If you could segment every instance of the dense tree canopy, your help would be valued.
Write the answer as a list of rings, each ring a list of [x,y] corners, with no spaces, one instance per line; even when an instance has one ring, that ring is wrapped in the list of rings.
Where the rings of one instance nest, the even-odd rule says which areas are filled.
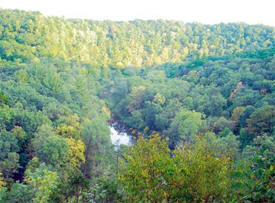
[[[262,25],[250,25],[239,23],[208,25],[161,20],[153,21],[138,20],[126,22],[98,21],[45,17],[41,13],[0,9],[0,202],[123,202],[274,202],[275,130],[274,73],[275,69],[275,28]],[[133,137],[133,145],[116,148],[111,145],[109,123],[111,119],[123,124],[128,134]]]
[[[0,28],[1,36],[0,47],[2,60],[7,61],[25,62],[31,59],[37,61],[42,56],[60,57],[67,60],[80,61],[90,64],[95,67],[110,66],[117,68],[122,68],[130,66],[149,66],[159,64],[166,62],[181,62],[185,58],[190,57],[194,58],[230,54],[243,51],[267,48],[271,48],[275,45],[274,34],[274,28],[260,25],[252,26],[244,24],[229,24],[205,25],[196,23],[192,24],[185,24],[181,22],[160,20],[156,21],[146,21],[138,20],[127,22],[96,21],[86,20],[69,20],[53,17],[45,17],[41,14],[37,12],[27,12],[15,10],[1,10],[1,19]],[[105,77],[108,72],[105,68],[102,73]]]

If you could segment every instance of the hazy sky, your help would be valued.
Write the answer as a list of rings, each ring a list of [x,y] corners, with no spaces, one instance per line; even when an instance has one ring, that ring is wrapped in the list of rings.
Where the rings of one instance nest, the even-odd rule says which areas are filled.
[[[46,15],[63,16],[67,18],[82,18],[98,20],[103,20],[107,19],[112,20],[154,19],[167,19],[180,20],[184,22],[198,22],[210,24],[224,22],[243,22],[251,24],[263,24],[275,26],[275,0],[0,0],[0,8],[6,8],[39,11]]]

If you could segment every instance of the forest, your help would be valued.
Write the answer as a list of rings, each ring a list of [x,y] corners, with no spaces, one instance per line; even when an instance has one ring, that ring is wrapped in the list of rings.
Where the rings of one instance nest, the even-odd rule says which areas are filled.
[[[275,202],[275,27],[237,23],[209,25],[160,20],[137,20],[125,22],[82,20],[43,16],[40,12],[0,9],[0,203],[93,202],[165,202]],[[122,145],[116,149],[110,139],[110,122],[114,120],[124,125],[133,141],[131,146]]]

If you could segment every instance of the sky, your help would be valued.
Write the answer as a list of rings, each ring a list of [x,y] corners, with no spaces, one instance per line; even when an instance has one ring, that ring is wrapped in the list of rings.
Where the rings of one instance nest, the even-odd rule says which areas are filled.
[[[156,19],[177,20],[185,22],[198,22],[208,24],[235,22],[242,22],[250,24],[263,24],[273,26],[275,27],[275,0],[0,0],[0,8],[17,9],[31,11],[39,11],[47,16],[58,16],[68,18],[80,18],[96,20],[105,20],[124,21],[137,19],[152,20]]]

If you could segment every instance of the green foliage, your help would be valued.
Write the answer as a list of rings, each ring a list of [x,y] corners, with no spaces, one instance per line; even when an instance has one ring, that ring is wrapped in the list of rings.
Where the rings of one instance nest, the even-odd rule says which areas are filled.
[[[34,198],[31,200],[35,202],[44,203],[49,202],[51,194],[57,189],[57,185],[58,177],[57,173],[49,170],[47,168],[45,165],[41,165],[41,166],[33,171],[26,171],[26,181],[29,186],[29,188],[34,194]]]
[[[69,160],[69,147],[65,139],[58,136],[52,135],[54,136],[50,136],[46,137],[40,136],[34,139],[33,144],[32,144],[34,148],[34,155],[38,157],[40,161],[57,168],[62,168]]]
[[[127,22],[95,21],[46,17],[37,12],[30,12],[0,9],[0,16],[0,179],[0,202],[82,202],[141,201],[169,202],[212,201],[274,201],[274,104],[274,83],[275,51],[274,28],[262,25],[230,24],[204,25],[196,23],[185,24],[181,22],[160,20],[156,21],[146,21],[138,20]],[[108,123],[111,117],[120,121],[129,132],[142,138],[123,156],[115,153],[110,141]],[[119,175],[121,186],[117,181],[117,168],[115,155],[125,158]],[[163,135],[149,140],[144,139],[156,134]],[[169,138],[168,145],[161,138]]]
[[[273,134],[274,136],[275,131],[275,127],[274,129],[275,123],[275,107],[266,105],[258,109],[254,112],[251,114],[250,119],[247,120],[248,126],[248,131],[256,136],[266,133],[269,135]]]
[[[272,84],[273,79],[269,76],[272,71],[274,57],[267,56],[266,58],[232,58],[213,61],[206,61],[200,68],[193,70],[188,70],[184,64],[180,66],[177,64],[165,64],[159,67],[142,69],[134,75],[126,76],[118,76],[113,85],[106,85],[106,90],[111,88],[110,92],[121,92],[119,80],[123,80],[125,91],[117,97],[116,95],[111,93],[110,106],[113,113],[124,123],[129,127],[149,135],[152,131],[156,131],[170,138],[169,145],[173,148],[179,140],[184,139],[185,130],[189,128],[193,130],[195,135],[198,132],[195,126],[197,122],[183,123],[179,115],[182,108],[202,114],[205,123],[201,130],[205,129],[209,129],[218,134],[226,128],[230,129],[234,135],[240,135],[241,148],[251,142],[255,136],[265,133],[272,134],[272,110],[274,103],[271,98],[273,97],[271,86],[259,85],[259,80],[265,80],[267,84]],[[156,72],[155,69],[167,71],[166,78],[159,80],[152,80],[152,75]],[[164,103],[158,103],[156,99],[155,95],[162,95],[165,99]],[[265,113],[259,113],[260,109],[265,109],[269,108]],[[256,108],[258,113],[255,112],[253,118],[252,115]],[[148,127],[150,128],[145,133],[144,129]],[[257,120],[261,115],[262,121]],[[182,125],[181,129],[179,133],[179,125]],[[172,67],[176,72],[172,73]],[[263,132],[255,132],[265,129]],[[172,78],[169,74],[173,74]]]
[[[185,58],[193,58],[194,60],[188,64],[188,68],[193,68],[203,65],[207,60],[208,56],[218,56],[229,55],[235,53],[239,57],[262,58],[270,56],[274,51],[273,47],[275,42],[274,37],[274,28],[266,26],[241,24],[228,24],[204,25],[195,23],[191,24],[185,24],[181,22],[167,21],[162,20],[154,21],[144,21],[138,20],[127,22],[122,22],[79,20],[66,20],[61,18],[51,17],[45,17],[41,14],[36,12],[30,12],[6,10],[0,10],[1,19],[0,28],[2,37],[0,41],[0,56],[3,61],[12,61],[17,63],[21,63],[30,60],[38,61],[41,56],[59,57],[64,59],[85,62],[97,67],[103,67],[101,73],[101,78],[105,80],[108,74],[108,70],[107,66],[119,68],[123,68],[131,66],[150,66],[168,62],[181,62]],[[269,49],[272,51],[253,51],[256,49]],[[244,54],[239,54],[239,52],[253,50]],[[53,74],[51,81],[57,79]],[[61,34],[60,29],[64,30]]]
[[[11,133],[4,130],[0,132],[0,161],[1,175],[3,174],[4,177],[6,182],[11,183],[14,175],[17,171],[19,167],[19,154],[17,153],[19,150],[17,140]]]
[[[207,134],[202,137],[197,137],[196,143],[189,145],[184,145],[183,148],[176,151],[175,160],[177,165],[176,178],[176,184],[174,186],[176,190],[174,194],[177,199],[177,193],[181,193],[183,196],[183,200],[188,201],[203,201],[207,202],[211,199],[215,199],[221,201],[226,200],[229,194],[228,190],[230,187],[230,167],[231,163],[229,158],[230,154],[225,151],[221,151],[215,148],[213,141],[208,141],[215,138]],[[179,191],[179,188],[184,188],[183,191]],[[177,183],[182,187],[176,187]]]
[[[195,138],[194,137],[199,131],[201,129],[204,127],[204,121],[202,120],[203,116],[202,114],[194,111],[190,111],[186,110],[188,111],[183,111],[177,114],[175,119],[178,120],[175,122],[178,122],[178,131],[179,135],[183,140],[188,141],[189,141]],[[173,124],[174,123],[170,124],[173,125]]]
[[[201,119],[203,119],[203,114],[197,112],[184,109],[177,113],[175,117],[172,121],[170,127],[165,133],[170,139],[172,142],[175,141],[183,140],[187,142],[189,142],[194,141],[195,137],[199,132],[201,130],[205,127],[205,121]]]
[[[229,157],[219,151],[215,151],[215,147],[203,137],[198,137],[194,144],[186,144],[181,148],[179,148],[173,152],[169,149],[165,141],[162,141],[160,137],[156,136],[148,140],[140,138],[135,146],[131,147],[125,154],[125,161],[121,161],[121,167],[119,175],[119,179],[123,189],[126,193],[127,200],[134,202],[140,201],[149,202],[158,202],[162,201],[173,202],[209,201],[210,199],[221,200],[225,200],[229,195],[228,190],[230,183],[230,164]]]
[[[234,160],[238,160],[240,157],[240,141],[239,141],[237,136],[235,136],[227,127],[225,130],[220,133],[220,136],[222,137],[217,138],[216,143],[220,151],[225,152],[226,152],[230,153]],[[226,129],[230,132],[225,133]]]
[[[129,201],[153,201],[157,202],[166,199],[167,193],[167,184],[166,182],[169,175],[169,170],[166,169],[171,165],[169,150],[165,142],[161,141],[161,137],[156,137],[147,141],[143,138],[139,139],[137,144],[130,149],[125,156],[126,162],[121,162],[121,169],[119,174],[120,182],[123,184],[124,188],[129,195],[128,197]]]
[[[82,170],[84,174],[87,178],[96,177],[98,173],[99,174],[103,173],[105,169],[101,169],[103,160],[106,158],[107,154],[106,154],[108,146],[110,147],[109,129],[105,124],[104,126],[104,121],[100,119],[94,119],[94,120],[84,123],[81,129],[82,139],[86,147],[85,148],[85,160],[86,160],[82,167]],[[97,164],[100,167],[96,167]]]
[[[270,137],[263,135],[255,138],[253,144],[248,146],[244,150],[244,155],[248,160],[250,164],[251,170],[249,178],[255,182],[249,185],[249,194],[246,198],[252,201],[264,201],[271,202],[275,200],[274,185],[274,179],[275,173],[274,169],[275,163],[274,155],[275,151],[275,147],[274,136]]]
[[[16,182],[17,183],[14,183],[10,189],[10,191],[8,191],[4,200],[5,202],[12,203],[14,202],[19,203],[26,203],[31,202],[34,197],[34,192],[26,185],[25,184]]]
[[[0,93],[0,102],[1,106],[3,104],[8,104],[8,99],[4,94]]]

